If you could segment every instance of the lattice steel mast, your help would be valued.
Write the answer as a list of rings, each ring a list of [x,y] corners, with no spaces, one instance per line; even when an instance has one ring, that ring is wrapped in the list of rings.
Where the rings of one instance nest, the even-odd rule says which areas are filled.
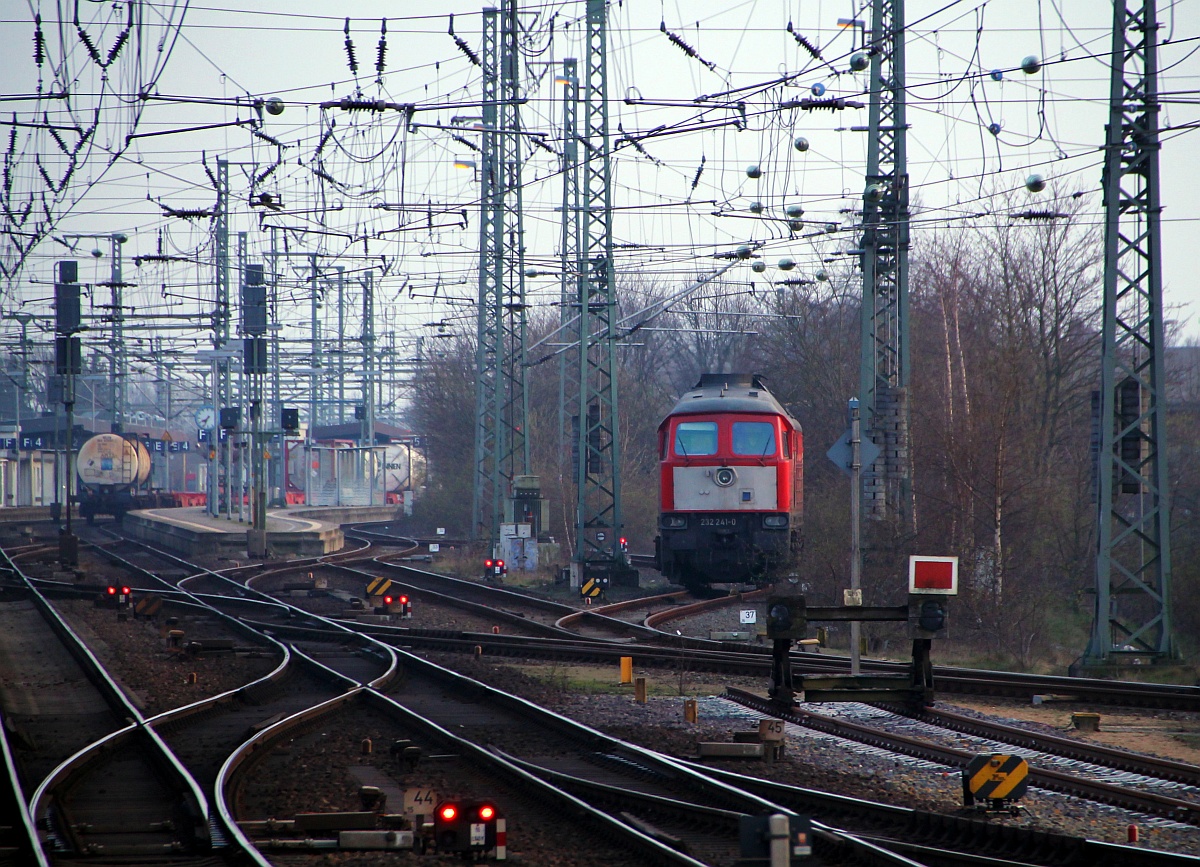
[[[579,340],[578,319],[579,300],[582,296],[581,190],[579,182],[578,109],[579,87],[576,58],[564,58],[562,80],[563,85],[562,152],[561,166],[562,180],[562,216],[560,246],[560,339],[568,346]],[[563,466],[571,466],[567,461],[578,439],[572,424],[578,405],[578,353],[566,351],[559,353],[560,388],[559,393],[560,461]]]
[[[579,299],[579,401],[576,540],[575,560],[583,574],[610,575],[623,561],[619,540],[622,524],[621,509],[618,398],[615,357],[617,307],[611,231],[612,207],[610,177],[611,149],[608,114],[606,48],[606,0],[587,0],[587,42],[584,97],[584,194],[586,198],[584,243],[585,271]]]
[[[911,528],[912,518],[907,389],[909,365],[908,272],[909,223],[909,198],[906,150],[904,0],[873,0],[869,47],[870,103],[867,177],[863,201],[863,227],[861,263],[863,278],[862,332],[859,393],[864,432],[882,451],[876,462],[863,468],[863,516],[892,523],[898,534]]]
[[[1140,5],[1118,0],[1114,5],[1110,101],[1103,180],[1105,215],[1105,252],[1098,478],[1098,543],[1095,619],[1084,665],[1100,665],[1134,655],[1151,655],[1157,662],[1177,658],[1171,623],[1170,558],[1164,357],[1165,351],[1161,269],[1156,7],[1154,0],[1144,0]]]
[[[493,8],[483,9],[483,40],[481,54],[483,74],[483,123],[480,159],[480,265],[477,319],[475,470],[472,515],[472,534],[498,544],[505,497],[510,493],[513,477],[527,473],[530,447],[525,436],[527,411],[525,353],[526,323],[520,181],[522,158],[519,113],[519,62],[515,0],[506,0],[503,13]]]
[[[497,482],[498,455],[504,451],[498,394],[503,346],[499,333],[503,310],[501,254],[503,239],[503,174],[498,168],[497,135],[499,87],[498,11],[490,8],[483,11],[481,48],[483,120],[480,153],[480,257],[478,290],[476,367],[477,377],[475,451],[475,482],[473,490],[472,531],[474,538],[495,539],[493,525],[497,522],[502,491]]]
[[[501,372],[504,377],[502,422],[507,434],[499,457],[500,475],[504,481],[502,495],[506,497],[513,495],[512,481],[515,477],[529,472],[530,448],[526,428],[528,413],[526,349],[527,327],[527,307],[525,293],[525,244],[523,222],[523,186],[521,178],[525,147],[519,109],[521,95],[520,80],[519,24],[517,14],[517,0],[504,0],[501,30],[501,92],[499,145],[501,152],[504,177],[504,198],[501,204],[505,209],[502,257],[505,270],[503,288],[505,296],[501,319],[501,334],[506,346]]]
[[[231,405],[231,366],[229,356],[224,354],[229,350],[231,312],[229,246],[229,216],[230,206],[229,161],[217,157],[216,185],[217,189],[217,202],[214,216],[215,250],[215,308],[212,321],[212,340],[214,353],[211,361],[212,381],[211,404],[217,411]],[[222,443],[215,428],[212,432],[213,440],[209,445],[211,455],[215,453],[215,459],[209,458],[207,474],[207,512],[214,517],[220,513],[221,503],[222,452],[228,454],[229,444]],[[229,489],[228,473],[225,473],[225,487]],[[227,511],[232,498],[227,498]]]

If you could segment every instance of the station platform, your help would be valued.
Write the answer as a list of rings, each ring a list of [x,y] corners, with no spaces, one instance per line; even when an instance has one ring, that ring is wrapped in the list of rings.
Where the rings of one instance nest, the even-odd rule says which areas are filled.
[[[21,506],[15,507],[7,506],[0,509],[0,523],[13,523],[46,521],[51,519],[51,511],[49,506]],[[71,511],[74,519],[78,517],[78,509],[76,508]]]
[[[122,526],[129,534],[142,541],[191,556],[217,556],[248,557],[250,521],[247,515],[241,522],[236,517],[212,516],[202,507],[136,510],[127,513]],[[296,507],[268,509],[266,527],[266,548],[268,558],[320,556],[341,550],[345,540],[339,525],[346,523],[389,520],[398,516],[402,510],[396,505],[381,506],[331,507]]]

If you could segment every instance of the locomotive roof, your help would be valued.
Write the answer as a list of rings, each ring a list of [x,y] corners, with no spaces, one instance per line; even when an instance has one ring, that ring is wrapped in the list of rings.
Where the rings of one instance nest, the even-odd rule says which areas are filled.
[[[770,413],[784,415],[798,429],[800,425],[766,388],[762,376],[749,374],[722,374],[704,373],[695,387],[681,396],[667,417],[684,414],[704,414],[720,412],[747,413]]]

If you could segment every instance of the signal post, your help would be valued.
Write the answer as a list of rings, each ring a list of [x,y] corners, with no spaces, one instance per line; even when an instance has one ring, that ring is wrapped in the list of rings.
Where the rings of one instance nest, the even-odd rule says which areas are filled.
[[[65,529],[59,533],[59,561],[64,568],[73,569],[78,566],[78,541],[72,530],[72,492],[74,484],[74,427],[75,377],[82,374],[81,343],[77,333],[83,330],[81,315],[80,288],[78,284],[78,263],[73,260],[61,260],[56,266],[55,301],[55,371],[62,381],[62,399],[66,420],[66,432]]]
[[[958,561],[956,557],[914,557],[909,562],[909,596],[906,604],[897,606],[874,606],[852,605],[820,607],[807,605],[796,584],[776,585],[775,593],[767,599],[767,636],[772,642],[772,675],[769,696],[774,702],[790,706],[796,701],[870,701],[895,702],[921,707],[931,704],[934,698],[931,653],[933,638],[946,638],[949,615],[947,597],[957,594]],[[909,675],[793,675],[790,652],[793,642],[817,643],[806,635],[809,620],[840,622],[907,622],[912,643],[912,661]]]

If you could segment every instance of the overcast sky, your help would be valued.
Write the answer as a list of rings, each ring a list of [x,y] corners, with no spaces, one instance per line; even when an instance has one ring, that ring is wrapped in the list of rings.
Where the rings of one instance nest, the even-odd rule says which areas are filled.
[[[48,201],[44,190],[66,171],[62,150],[46,130],[20,127],[9,169],[12,203],[25,191],[60,218],[55,235],[125,233],[127,300],[151,324],[181,313],[203,314],[212,308],[211,220],[186,214],[212,208],[217,156],[231,161],[231,230],[244,233],[247,257],[260,261],[272,247],[297,254],[283,261],[284,327],[298,340],[308,337],[308,254],[316,253],[323,272],[343,267],[347,308],[356,305],[358,277],[373,270],[383,329],[407,346],[438,331],[472,331],[478,244],[477,173],[453,165],[477,160],[478,133],[440,129],[479,112],[480,71],[467,54],[480,51],[480,8],[440,0],[328,4],[312,0],[142,4],[142,27],[105,66],[126,15],[124,4],[79,3],[81,21],[96,58],[68,19],[58,27],[59,3],[8,3],[0,28],[3,93],[28,96],[38,90],[32,14],[40,9],[46,43],[42,90],[57,78],[72,81],[72,117],[54,100],[8,99],[20,122],[44,118],[59,127],[87,126],[97,105],[100,122],[68,184]],[[686,3],[627,0],[610,9],[609,56],[612,136],[637,138],[641,150],[622,142],[614,161],[614,233],[621,273],[672,286],[711,271],[740,242],[759,242],[769,271],[756,276],[743,264],[727,275],[732,282],[767,287],[783,257],[797,261],[793,276],[811,276],[822,267],[843,278],[853,273],[841,252],[856,246],[850,214],[864,186],[867,111],[807,112],[779,105],[815,92],[865,102],[866,76],[848,68],[862,31],[838,26],[839,19],[869,19],[863,3],[699,0]],[[920,220],[912,235],[918,249],[935,232],[969,232],[1007,218],[1012,208],[1050,207],[1054,194],[1092,193],[1081,222],[1100,222],[1099,183],[1107,105],[1111,4],[1094,0],[909,1],[908,6],[909,168]],[[1163,148],[1161,154],[1166,298],[1187,336],[1200,337],[1200,293],[1193,254],[1200,204],[1195,160],[1200,83],[1200,3],[1162,2],[1160,13]],[[557,267],[562,85],[553,80],[565,57],[581,57],[581,1],[523,6],[523,125],[548,145],[527,150],[524,197],[528,265],[547,271]],[[22,273],[5,286],[4,309],[45,310],[52,263],[70,251],[48,240],[32,252]],[[410,128],[403,113],[322,110],[319,103],[355,95],[416,106]],[[85,282],[108,280],[107,244],[88,239],[76,246]],[[531,301],[544,313],[559,298],[556,278],[531,280]],[[184,355],[205,344],[204,332],[162,331]],[[262,125],[232,124],[261,117],[250,103],[271,96],[286,103],[282,115],[261,114]],[[803,207],[806,230],[790,234],[780,220],[789,204]],[[1035,171],[1049,179],[1046,192],[1029,195],[1023,181]],[[348,13],[358,73],[349,68],[343,20]],[[189,261],[131,264],[134,257],[162,253]],[[1043,61],[1033,76],[1019,68],[1029,54]],[[283,205],[278,212],[258,206],[264,192]],[[381,36],[387,45],[382,74],[376,72]],[[763,202],[766,219],[750,213],[753,201]],[[792,147],[797,135],[810,142],[805,153]],[[816,59],[793,34],[821,52]],[[992,194],[1016,191],[1007,204]],[[2,259],[13,270],[11,244]]]

